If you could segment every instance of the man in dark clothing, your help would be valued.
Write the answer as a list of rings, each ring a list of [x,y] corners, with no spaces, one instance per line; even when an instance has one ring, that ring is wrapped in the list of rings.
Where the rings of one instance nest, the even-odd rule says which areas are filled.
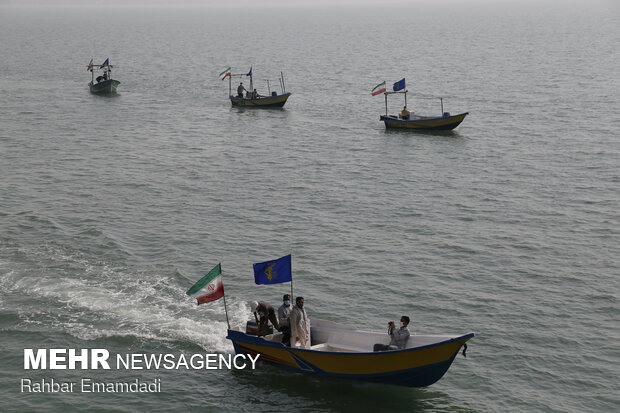
[[[243,98],[243,92],[246,91],[246,90],[241,82],[239,86],[238,85],[237,93],[237,97]]]
[[[275,311],[273,307],[268,303],[263,301],[255,301],[251,303],[251,308],[258,326],[258,336],[265,336],[267,333],[268,322],[270,321],[276,330],[281,331],[277,320]]]

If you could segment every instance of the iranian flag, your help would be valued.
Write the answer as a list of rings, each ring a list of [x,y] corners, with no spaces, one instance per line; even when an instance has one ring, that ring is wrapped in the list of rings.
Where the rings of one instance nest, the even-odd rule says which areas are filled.
[[[188,290],[186,294],[197,299],[197,303],[198,305],[221,299],[224,295],[224,290],[221,273],[221,263],[213,268],[208,274],[201,279]]]
[[[386,83],[385,81],[375,86],[372,90],[372,96],[375,96],[382,93],[386,92]]]
[[[225,80],[227,76],[228,77],[231,76],[231,67],[228,67],[227,69],[222,72],[221,72],[219,76],[220,76],[221,80]]]

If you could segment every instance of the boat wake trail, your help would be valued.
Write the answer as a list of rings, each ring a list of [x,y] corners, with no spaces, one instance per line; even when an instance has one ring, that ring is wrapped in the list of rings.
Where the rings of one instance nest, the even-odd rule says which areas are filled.
[[[191,284],[173,268],[139,268],[127,262],[127,254],[116,254],[117,259],[101,258],[91,251],[87,252],[62,243],[21,246],[15,243],[11,245],[3,245],[0,254],[0,312],[16,315],[17,324],[11,329],[44,332],[61,332],[85,341],[113,339],[136,341],[149,344],[187,348],[198,347],[211,352],[232,352],[232,346],[225,338],[227,325],[222,301],[197,307],[195,301],[184,293]],[[228,298],[230,323],[241,324],[247,315],[247,305],[245,301]]]

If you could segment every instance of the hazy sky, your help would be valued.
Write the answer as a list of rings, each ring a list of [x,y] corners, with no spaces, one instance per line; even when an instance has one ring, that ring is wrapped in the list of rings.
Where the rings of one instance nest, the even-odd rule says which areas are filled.
[[[322,6],[333,5],[374,5],[378,6],[400,4],[426,3],[431,4],[443,3],[447,4],[452,3],[464,5],[485,3],[494,4],[538,4],[542,2],[560,4],[564,5],[574,3],[608,3],[616,0],[231,0],[104,0],[0,0],[0,5],[24,6],[31,5],[47,5],[51,6],[62,5],[97,6],[104,6],[108,5],[121,6],[215,6],[219,7],[252,6],[284,6],[289,7],[299,5],[318,5]]]

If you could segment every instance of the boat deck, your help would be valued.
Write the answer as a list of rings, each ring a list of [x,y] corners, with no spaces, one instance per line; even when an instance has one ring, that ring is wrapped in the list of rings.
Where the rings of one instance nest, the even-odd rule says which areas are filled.
[[[367,331],[354,329],[354,327],[324,320],[313,320],[311,328],[311,350],[330,352],[365,353],[373,352],[374,345],[378,343],[388,345],[390,341],[390,336],[385,332]],[[417,348],[439,343],[448,340],[452,339],[456,336],[450,335],[422,335],[412,334],[408,340],[405,349]],[[264,339],[270,341],[278,343],[282,341],[283,333],[278,332],[265,336]]]

